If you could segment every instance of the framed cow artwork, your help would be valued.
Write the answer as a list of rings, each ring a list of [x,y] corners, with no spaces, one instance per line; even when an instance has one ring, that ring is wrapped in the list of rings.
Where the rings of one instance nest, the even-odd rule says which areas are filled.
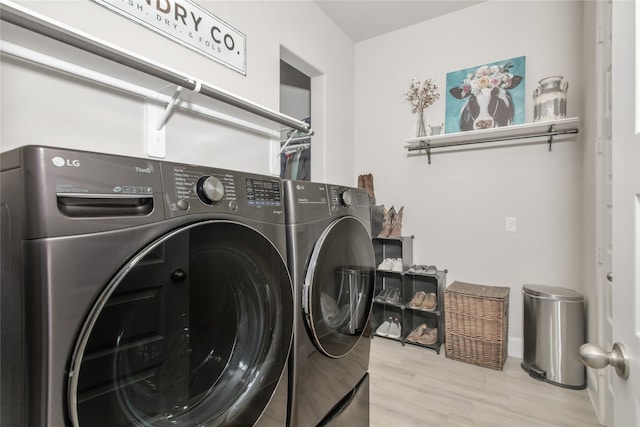
[[[481,65],[453,72],[447,73],[446,84],[446,108],[445,133],[451,133],[500,127],[524,123],[525,115],[525,55],[503,61]]]

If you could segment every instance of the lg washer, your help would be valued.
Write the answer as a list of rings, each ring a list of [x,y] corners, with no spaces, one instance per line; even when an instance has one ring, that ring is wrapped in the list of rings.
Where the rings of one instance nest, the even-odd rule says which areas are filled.
[[[293,292],[286,262],[286,242],[282,185],[278,178],[191,165],[29,145],[1,155],[1,245],[1,410],[2,426],[83,427],[152,426],[219,426],[232,425],[283,426],[286,422],[288,391],[288,358],[293,332]]]
[[[373,299],[375,276],[375,261],[370,232],[370,207],[366,190],[305,181],[284,181],[287,222],[288,260],[293,279],[296,311],[294,341],[290,365],[290,422],[292,426],[338,425],[353,426],[369,426],[369,393],[368,370],[370,351],[370,316]]]

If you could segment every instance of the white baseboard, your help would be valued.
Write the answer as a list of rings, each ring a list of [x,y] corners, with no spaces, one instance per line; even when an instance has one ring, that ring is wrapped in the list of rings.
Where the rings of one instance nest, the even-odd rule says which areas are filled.
[[[508,356],[521,359],[523,358],[523,339],[519,338],[509,337],[508,340]]]

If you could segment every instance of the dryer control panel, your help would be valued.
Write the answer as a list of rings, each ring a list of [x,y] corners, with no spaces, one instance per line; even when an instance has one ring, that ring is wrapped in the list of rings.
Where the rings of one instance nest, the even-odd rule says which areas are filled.
[[[363,189],[306,181],[299,181],[285,180],[283,184],[287,195],[286,204],[293,217],[300,222],[304,222],[324,219],[329,216],[354,215],[364,218],[369,218],[369,212],[370,206],[367,191]]]
[[[369,202],[367,194],[364,190],[333,185],[329,185],[328,190],[330,197],[331,212],[348,211],[353,212],[360,208],[369,208]]]

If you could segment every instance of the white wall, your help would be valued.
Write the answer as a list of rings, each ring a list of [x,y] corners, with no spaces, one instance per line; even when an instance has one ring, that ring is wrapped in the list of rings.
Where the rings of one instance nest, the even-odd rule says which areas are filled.
[[[544,143],[434,152],[431,166],[424,156],[407,156],[403,139],[414,136],[416,118],[403,98],[412,77],[434,79],[443,89],[447,72],[522,55],[526,55],[526,122],[532,121],[533,104],[530,94],[543,76],[562,74],[569,82],[568,116],[582,116],[583,66],[582,2],[491,1],[355,45],[310,1],[201,1],[197,2],[247,35],[247,73],[245,77],[123,18],[91,1],[20,1],[30,9],[275,110],[279,104],[279,61],[285,51],[287,61],[312,77],[313,155],[313,180],[355,185],[357,174],[373,172],[378,203],[405,207],[404,233],[414,235],[414,262],[449,269],[448,284],[455,280],[511,287],[510,336],[516,356],[522,335],[521,286],[527,283],[553,284],[592,293],[584,287],[583,261],[589,257],[582,234],[590,231],[582,216],[591,205],[582,192],[584,146],[584,134],[555,144],[550,156]],[[0,151],[32,143],[144,156],[144,103],[138,98],[93,85],[3,56],[0,66]],[[189,114],[175,113],[167,124],[168,159],[268,173],[269,153],[264,137]],[[66,50],[3,22],[0,32],[4,38],[55,54],[69,54]],[[427,110],[429,121],[437,124],[444,119],[444,92],[441,99]],[[518,233],[504,232],[505,216],[517,216]],[[110,63],[94,61],[100,70],[111,70]],[[584,169],[585,179],[593,179],[588,169]]]
[[[313,142],[314,180],[351,184],[354,173],[353,138],[353,110],[354,44],[311,1],[197,1],[200,5],[247,35],[247,76],[242,75],[122,17],[91,1],[21,1],[17,3],[43,15],[223,89],[275,110],[279,109],[279,62],[282,48],[318,72],[316,77],[323,81],[323,92],[316,95],[321,101],[323,118],[313,125],[316,132]],[[1,68],[2,112],[1,151],[28,144],[39,144],[99,151],[144,157],[144,104],[141,99],[55,73],[3,56]],[[178,112],[172,116],[167,127],[167,159],[266,173],[269,169],[269,145],[264,136],[216,123],[198,116]],[[66,56],[72,61],[87,57],[2,22],[2,39],[26,45],[56,56]],[[100,70],[110,70],[113,65],[94,58],[91,63]],[[252,117],[260,124],[263,119]]]
[[[433,152],[430,166],[425,156],[409,156],[403,140],[415,136],[415,116],[403,97],[413,77],[423,80],[430,76],[441,88],[441,98],[426,111],[430,123],[444,122],[446,73],[524,55],[526,59],[526,122],[532,122],[533,109],[532,93],[540,78],[562,74],[569,83],[567,117],[582,115],[582,2],[490,1],[470,8],[356,44],[356,174],[373,173],[378,204],[405,206],[403,235],[414,235],[414,264],[433,264],[448,269],[447,284],[456,281],[511,287],[509,329],[511,355],[522,356],[522,284],[543,284],[567,287],[583,292],[582,263],[582,135],[553,144],[553,152],[549,155],[546,143],[504,144],[499,148],[474,147]],[[506,216],[517,217],[517,233],[505,233]]]

